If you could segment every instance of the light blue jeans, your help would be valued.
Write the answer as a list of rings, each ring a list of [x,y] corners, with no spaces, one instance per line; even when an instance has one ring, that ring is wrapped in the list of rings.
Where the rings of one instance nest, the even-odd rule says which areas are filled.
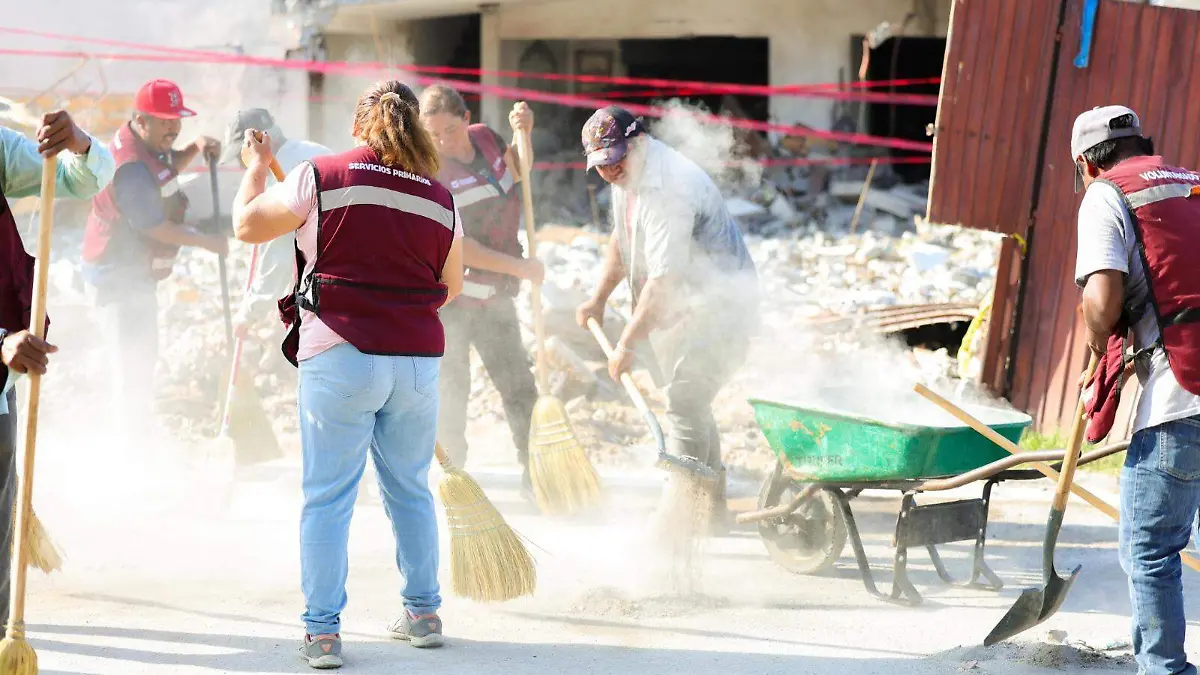
[[[1133,434],[1121,477],[1120,562],[1129,579],[1133,619],[1133,645],[1140,675],[1195,675],[1197,668],[1188,662],[1185,646],[1185,619],[1180,552],[1186,548],[1196,526],[1200,500],[1200,417],[1191,417],[1143,430]]]
[[[437,436],[439,358],[365,355],[347,343],[300,362],[298,403],[302,447],[304,504],[301,519],[301,575],[306,608],[303,618],[309,635],[339,633],[341,612],[347,604],[348,540],[351,517],[368,452],[372,455],[386,514],[390,519],[396,541],[396,563],[404,578],[401,593],[405,607],[415,614],[431,613],[440,606],[438,533],[432,495],[427,482]]]

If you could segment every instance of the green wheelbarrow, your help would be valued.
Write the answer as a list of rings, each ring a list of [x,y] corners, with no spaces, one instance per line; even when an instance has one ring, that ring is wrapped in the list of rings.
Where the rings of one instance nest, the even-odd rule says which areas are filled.
[[[870,404],[855,403],[853,413],[833,406],[750,398],[757,422],[778,462],[760,488],[756,510],[737,515],[738,523],[756,523],[767,552],[776,563],[796,574],[818,574],[835,566],[848,540],[867,593],[886,601],[913,607],[923,600],[906,573],[910,550],[924,548],[937,574],[945,583],[999,591],[1004,584],[988,566],[984,558],[989,507],[993,487],[1000,482],[1044,478],[1037,470],[1018,468],[1032,462],[1057,463],[1063,461],[1064,451],[1040,451],[1012,455],[955,418],[923,403],[919,396],[906,394],[899,398],[882,398]],[[893,583],[889,592],[879,591],[867,559],[850,502],[866,490],[900,491],[902,498],[894,533]],[[1014,444],[1032,421],[1028,415],[1011,410],[969,405],[962,408]],[[950,575],[936,547],[955,542],[973,542],[970,577],[961,582]],[[924,494],[958,488],[982,481],[981,497],[925,504],[918,501]],[[1083,465],[1124,450],[1124,443],[1082,454],[1077,464]],[[834,393],[825,400],[854,400],[843,393]],[[918,417],[902,414],[902,410],[916,410]]]

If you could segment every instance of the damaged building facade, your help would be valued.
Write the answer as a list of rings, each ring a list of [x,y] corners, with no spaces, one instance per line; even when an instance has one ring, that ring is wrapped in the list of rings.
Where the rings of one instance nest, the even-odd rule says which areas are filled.
[[[949,0],[865,0],[789,2],[785,0],[750,0],[740,3],[694,0],[673,3],[618,0],[599,6],[586,0],[527,1],[509,0],[486,5],[458,0],[397,0],[371,3],[348,0],[284,0],[276,4],[277,15],[299,25],[310,58],[341,62],[385,62],[397,65],[438,64],[464,70],[447,78],[569,95],[616,95],[605,83],[539,79],[537,74],[670,79],[775,86],[856,81],[863,56],[862,39],[871,34],[881,46],[892,34],[900,38],[884,45],[910,62],[920,53],[934,76],[939,75],[949,12]],[[738,117],[832,129],[848,111],[829,98],[737,96]],[[315,139],[336,144],[344,141],[344,121],[363,78],[338,75],[314,77],[310,128]],[[577,131],[589,111],[566,106],[540,105],[541,144],[577,142]],[[472,106],[484,122],[503,128],[509,99],[485,93]],[[722,107],[720,96],[695,97],[714,112]],[[623,90],[646,102],[653,98],[627,88]]]

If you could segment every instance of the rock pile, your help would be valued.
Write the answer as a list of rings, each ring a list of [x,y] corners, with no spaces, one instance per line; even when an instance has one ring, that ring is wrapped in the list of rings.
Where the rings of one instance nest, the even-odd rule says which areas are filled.
[[[854,235],[811,223],[793,227],[769,227],[746,236],[761,277],[763,296],[763,329],[742,372],[715,402],[729,466],[761,474],[774,463],[745,399],[759,391],[765,381],[804,375],[779,369],[780,354],[803,354],[805,359],[836,364],[868,351],[887,351],[929,379],[944,378],[954,363],[943,353],[912,353],[886,346],[878,336],[814,328],[813,317],[884,306],[944,302],[977,303],[990,292],[998,244],[989,234],[918,223],[898,235],[867,229]],[[544,295],[555,370],[555,393],[568,400],[573,422],[598,464],[619,464],[643,455],[651,441],[638,414],[606,376],[601,356],[587,332],[574,325],[573,310],[592,288],[602,260],[604,235],[593,228],[548,226],[538,252],[548,267]],[[160,286],[159,410],[163,424],[179,435],[196,438],[213,437],[217,431],[219,402],[228,365],[215,255],[203,251],[183,250],[173,277]],[[295,374],[278,353],[277,336],[264,327],[258,336],[264,343],[247,348],[245,365],[254,371],[255,384],[285,448],[296,452]],[[78,277],[78,232],[63,232],[57,245],[52,310],[78,315],[55,324],[60,337],[70,324],[85,332],[94,328]],[[503,424],[503,410],[497,393],[476,361],[469,411],[475,425]],[[85,351],[88,357],[63,364],[76,372],[56,381],[63,387],[92,387],[103,374],[98,351]],[[232,302],[239,300],[249,263],[249,247],[235,243],[227,261]],[[627,290],[616,292],[606,327],[614,339],[631,307]],[[529,350],[534,350],[527,284],[518,299]],[[652,405],[661,411],[662,397],[639,372]]]

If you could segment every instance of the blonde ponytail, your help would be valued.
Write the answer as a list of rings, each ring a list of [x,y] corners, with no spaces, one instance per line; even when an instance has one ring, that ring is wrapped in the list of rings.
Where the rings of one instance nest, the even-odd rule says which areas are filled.
[[[398,80],[376,82],[359,98],[354,119],[354,134],[374,151],[382,163],[428,178],[435,178],[440,168],[438,153],[431,138],[420,122],[420,104],[412,90]]]

